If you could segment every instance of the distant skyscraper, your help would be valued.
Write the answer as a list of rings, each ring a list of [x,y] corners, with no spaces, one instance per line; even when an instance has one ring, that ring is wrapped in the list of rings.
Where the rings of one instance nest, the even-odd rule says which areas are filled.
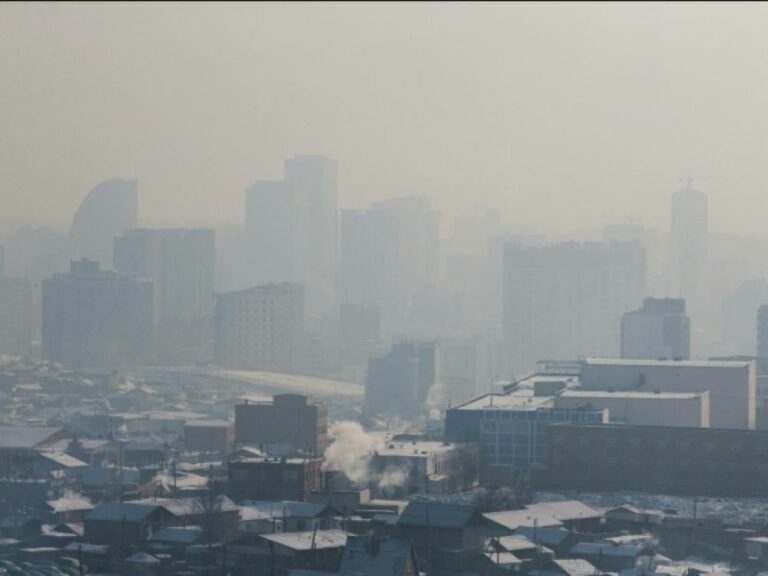
[[[652,360],[665,359],[687,360],[690,356],[690,321],[685,312],[685,301],[681,299],[662,298],[646,298],[641,309],[625,313],[622,317],[621,330],[621,357],[628,359],[648,359]]]
[[[4,246],[0,245],[0,354],[22,356],[29,352],[33,336],[33,323],[34,319],[33,302],[33,292],[31,284],[25,280],[13,279],[5,277],[5,253]]]
[[[114,240],[114,268],[119,272],[152,280],[154,288],[154,317],[157,328],[158,357],[161,362],[182,363],[202,361],[211,356],[213,351],[214,290],[215,270],[215,231],[211,229],[130,229]]]
[[[149,360],[152,349],[152,283],[109,271],[100,270],[98,262],[84,260],[72,262],[70,273],[57,274],[43,282],[43,359],[59,362],[73,369],[141,364]]]
[[[618,356],[619,350],[621,316],[624,312],[639,305],[645,295],[645,273],[644,250],[636,243],[610,243],[590,242],[581,244],[572,242],[541,247],[506,246],[504,253],[504,294],[502,367],[518,375],[533,371],[538,360],[574,360],[587,355]]]
[[[295,369],[303,341],[304,315],[304,291],[301,285],[283,283],[264,285],[240,291],[218,295],[216,307],[216,350],[217,362],[223,366],[236,368],[290,372]]]
[[[689,182],[687,186],[674,193],[671,200],[671,215],[669,273],[672,294],[685,299],[689,307],[689,311],[696,321],[697,317],[701,317],[706,310],[708,257],[708,200],[705,194],[693,189]]]
[[[440,378],[439,348],[432,342],[403,341],[393,345],[391,350],[385,357],[369,359],[365,395],[366,408],[373,413],[393,414],[406,417],[415,416],[424,411],[429,390]]]
[[[285,175],[283,181],[258,181],[249,188],[246,195],[246,231],[251,250],[251,259],[247,264],[251,272],[249,280],[250,285],[287,282],[305,285],[307,312],[312,314],[328,312],[333,308],[335,301],[337,234],[337,165],[335,161],[322,156],[296,156],[285,161]]]
[[[439,245],[440,213],[432,209],[427,198],[423,196],[411,196],[375,202],[369,210],[346,210],[342,212],[341,224],[340,273],[340,298],[342,302],[381,306],[383,330],[388,333],[409,328],[409,324],[413,319],[411,311],[416,296],[437,286],[439,273]]]
[[[757,323],[756,352],[758,367],[758,372],[762,374],[766,372],[766,367],[768,367],[768,305],[761,305],[758,310],[757,315]]]
[[[138,180],[111,179],[103,182],[94,187],[82,201],[74,217],[70,231],[70,239],[74,259],[85,258],[98,261],[103,269],[111,269],[113,265],[113,239],[122,234],[123,230],[136,227],[138,215]]]

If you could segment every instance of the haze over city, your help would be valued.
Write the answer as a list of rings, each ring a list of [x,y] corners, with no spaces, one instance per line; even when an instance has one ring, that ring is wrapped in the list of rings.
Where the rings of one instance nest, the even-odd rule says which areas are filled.
[[[767,142],[762,120],[768,91],[768,6],[743,3],[190,3],[0,3],[0,576],[768,576],[768,325]]]
[[[712,230],[764,237],[766,137],[760,121],[768,91],[763,63],[768,49],[768,10],[763,4],[661,3],[514,3],[452,3],[190,4],[181,17],[174,3],[135,4],[49,3],[5,3],[0,9],[0,68],[2,72],[2,167],[4,216],[63,224],[92,183],[114,176],[141,180],[140,220],[177,225],[242,221],[242,191],[256,178],[278,178],[283,158],[296,153],[325,154],[339,160],[340,206],[361,207],[375,199],[424,192],[449,217],[481,207],[499,210],[507,223],[553,232],[581,230],[633,218],[654,229],[667,227],[666,198],[688,174],[708,178],[698,183],[710,193]]]

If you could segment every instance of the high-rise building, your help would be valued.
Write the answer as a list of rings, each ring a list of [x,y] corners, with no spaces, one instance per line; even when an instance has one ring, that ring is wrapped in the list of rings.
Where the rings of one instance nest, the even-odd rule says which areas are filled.
[[[157,333],[158,358],[161,362],[186,363],[203,360],[211,356],[213,351],[214,290],[215,268],[215,232],[211,229],[130,229],[114,240],[114,262],[116,270],[123,273],[152,280],[154,288],[154,316]]]
[[[570,242],[542,247],[506,246],[504,253],[504,299],[502,367],[514,374],[532,373],[538,360],[573,360],[599,352],[605,356],[618,356],[619,349],[621,317],[624,312],[639,305],[645,295],[644,250],[636,243]]]
[[[0,244],[0,354],[21,356],[29,352],[32,343],[34,314],[33,309],[33,294],[32,285],[26,280],[13,279],[5,277],[5,251],[4,246]]]
[[[694,320],[706,310],[708,258],[708,200],[705,194],[692,188],[690,181],[687,186],[674,193],[671,200],[671,224],[670,233],[669,276],[671,293],[686,300]]]
[[[621,357],[628,359],[666,359],[687,360],[690,356],[690,320],[685,311],[685,300],[668,298],[645,298],[642,308],[623,314],[621,325]]]
[[[246,192],[246,233],[251,250],[248,265],[251,274],[248,280],[251,285],[259,284],[289,282],[305,285],[307,312],[311,314],[328,312],[334,307],[335,299],[337,236],[337,163],[323,156],[296,156],[285,161],[285,178],[280,181],[257,181]]]
[[[494,346],[492,342],[482,338],[459,338],[440,341],[441,382],[445,387],[444,393],[450,403],[454,405],[464,402],[490,389],[495,379],[495,367]]]
[[[248,444],[259,448],[269,455],[287,456],[301,453],[314,455],[319,457],[323,455],[327,444],[327,407],[325,403],[314,400],[307,396],[296,394],[282,394],[274,396],[272,402],[255,402],[247,401],[235,407],[235,441],[240,444]]]
[[[113,266],[113,239],[122,234],[123,230],[137,227],[138,209],[138,180],[112,179],[103,182],[94,187],[82,201],[73,219],[70,231],[70,241],[74,259],[85,258],[99,262],[102,268],[110,270]]]
[[[84,259],[71,262],[71,272],[57,274],[43,282],[43,297],[42,301],[43,327],[42,343],[44,359],[59,362],[73,369],[139,364],[147,362],[151,355],[153,334],[152,327],[152,283],[110,271],[101,271],[97,262]]]
[[[757,317],[756,352],[758,367],[758,373],[763,374],[767,372],[765,368],[768,364],[768,305],[762,305],[758,308]]]
[[[372,413],[394,414],[406,417],[415,416],[424,411],[430,389],[440,380],[439,347],[433,342],[402,341],[394,344],[390,352],[384,357],[369,359],[365,393],[366,408]]]
[[[432,209],[426,196],[410,196],[376,202],[367,210],[346,210],[342,212],[341,225],[340,269],[340,301],[358,304],[371,304],[381,307],[383,332],[390,333],[410,328],[414,320],[413,307],[417,296],[436,287],[439,274],[439,245],[440,213]]]
[[[304,328],[304,290],[301,285],[282,283],[264,285],[240,291],[217,295],[216,302],[216,358],[220,365],[229,367],[290,372],[295,369],[303,342]]]

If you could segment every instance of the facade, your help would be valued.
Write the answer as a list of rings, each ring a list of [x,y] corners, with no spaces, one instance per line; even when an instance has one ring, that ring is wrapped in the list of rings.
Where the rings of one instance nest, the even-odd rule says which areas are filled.
[[[151,358],[153,336],[152,329],[152,283],[100,269],[97,262],[82,260],[71,263],[70,273],[57,274],[43,282],[43,357],[47,360],[58,362],[75,369],[124,365],[138,365],[146,362]]]
[[[304,287],[294,284],[283,283],[260,286],[240,291],[217,295],[216,301],[216,356],[218,364],[226,367],[289,372],[295,368],[302,347],[304,331]]]
[[[710,419],[710,392],[677,392],[599,391],[566,390],[554,397],[554,406],[559,409],[608,409],[610,423],[615,424],[690,427],[709,427]]]
[[[535,396],[535,382],[532,388],[513,390],[505,394],[486,394],[447,411],[445,422],[445,440],[452,442],[476,442],[480,444],[480,482],[484,485],[502,484],[515,480],[528,478],[534,470],[547,466],[550,424],[561,422],[588,423],[607,423],[609,416],[608,410],[595,407],[557,408],[551,395]],[[546,377],[548,382],[555,378]]]
[[[439,344],[440,356],[440,369],[441,381],[445,386],[445,393],[451,404],[456,404],[464,402],[490,389],[495,379],[495,363],[494,346],[492,342],[481,338],[468,338],[441,340]]]
[[[571,243],[534,247],[511,244],[504,248],[503,311],[503,346],[501,364],[510,373],[521,375],[532,372],[537,361],[551,358],[575,360],[588,355],[618,356],[619,351],[621,317],[623,313],[638,306],[645,296],[645,254],[639,243],[601,242]]]
[[[245,458],[228,463],[229,492],[237,501],[246,500],[271,500],[275,501],[288,500],[299,502],[309,502],[312,492],[320,489],[322,484],[322,458]]]
[[[183,431],[184,447],[190,451],[228,453],[234,442],[234,426],[232,422],[221,420],[193,420],[185,423]]]
[[[369,359],[365,396],[366,410],[375,413],[387,413],[405,416],[415,416],[424,410],[429,391],[435,383],[440,381],[439,346],[433,342],[401,341],[393,345],[389,354],[383,357]]]
[[[550,427],[549,487],[554,490],[605,492],[617,490],[634,490],[662,494],[675,494],[692,496],[739,497],[768,497],[768,432],[751,430],[612,425],[580,425],[562,424]]]
[[[283,181],[257,181],[246,192],[246,231],[249,247],[249,285],[288,282],[305,285],[308,314],[327,312],[332,309],[335,299],[337,236],[337,161],[321,156],[296,156],[285,161]]]
[[[663,359],[686,360],[690,358],[690,320],[685,311],[685,301],[681,299],[663,298],[645,298],[642,308],[623,314],[621,325],[621,357],[627,359],[645,359],[656,360]]]
[[[674,193],[671,200],[671,215],[669,268],[670,292],[688,301],[691,314],[696,318],[701,316],[706,309],[706,300],[707,272],[709,264],[708,255],[708,200],[705,194],[692,188],[690,182],[687,186]]]
[[[768,374],[768,305],[761,305],[758,310],[757,315],[757,330],[756,343],[757,369],[759,374]]]
[[[28,282],[23,280],[0,277],[0,354],[23,356],[29,352],[33,340],[35,315],[34,304],[34,295],[32,285]]]
[[[427,196],[408,196],[375,202],[366,210],[344,210],[341,214],[341,226],[339,298],[341,302],[379,306],[382,311],[382,329],[386,335],[413,326],[412,303],[416,295],[436,286],[439,274],[440,213],[432,209]]]
[[[477,479],[479,456],[476,444],[459,445],[446,442],[412,441],[404,441],[392,439],[374,453],[370,466],[376,480],[375,493],[390,497],[400,497],[415,492],[430,492],[447,493],[464,490],[471,488]]]
[[[245,402],[235,407],[235,437],[237,443],[256,446],[269,455],[290,455],[301,452],[318,456],[324,454],[327,443],[327,407],[325,403],[312,401],[309,397],[296,394],[275,395],[272,402]]]
[[[106,269],[112,269],[113,239],[121,235],[123,230],[136,227],[138,216],[138,180],[112,179],[103,182],[94,187],[83,200],[74,216],[69,235],[73,258],[78,260],[84,258],[97,261]]]
[[[710,410],[710,427],[717,428],[750,429],[755,427],[756,407],[756,386],[755,363],[751,361],[672,361],[628,360],[604,358],[587,358],[582,363],[580,381],[583,390],[605,390],[651,392],[696,393],[709,392]]]
[[[215,257],[215,231],[211,229],[129,229],[114,240],[114,263],[116,271],[132,276],[150,279],[153,285],[154,319],[157,331],[158,359],[165,363],[188,363],[203,361],[212,354],[213,341]]]

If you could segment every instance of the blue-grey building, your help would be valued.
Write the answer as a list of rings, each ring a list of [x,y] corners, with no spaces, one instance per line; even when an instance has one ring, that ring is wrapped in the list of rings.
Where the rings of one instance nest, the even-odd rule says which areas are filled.
[[[480,481],[484,484],[504,483],[517,478],[527,478],[534,468],[546,466],[550,424],[563,422],[592,424],[608,422],[608,411],[601,409],[555,409],[553,390],[565,388],[577,380],[572,376],[554,376],[537,374],[523,380],[503,394],[486,394],[446,411],[445,440],[453,442],[478,442],[481,448],[480,461]]]

